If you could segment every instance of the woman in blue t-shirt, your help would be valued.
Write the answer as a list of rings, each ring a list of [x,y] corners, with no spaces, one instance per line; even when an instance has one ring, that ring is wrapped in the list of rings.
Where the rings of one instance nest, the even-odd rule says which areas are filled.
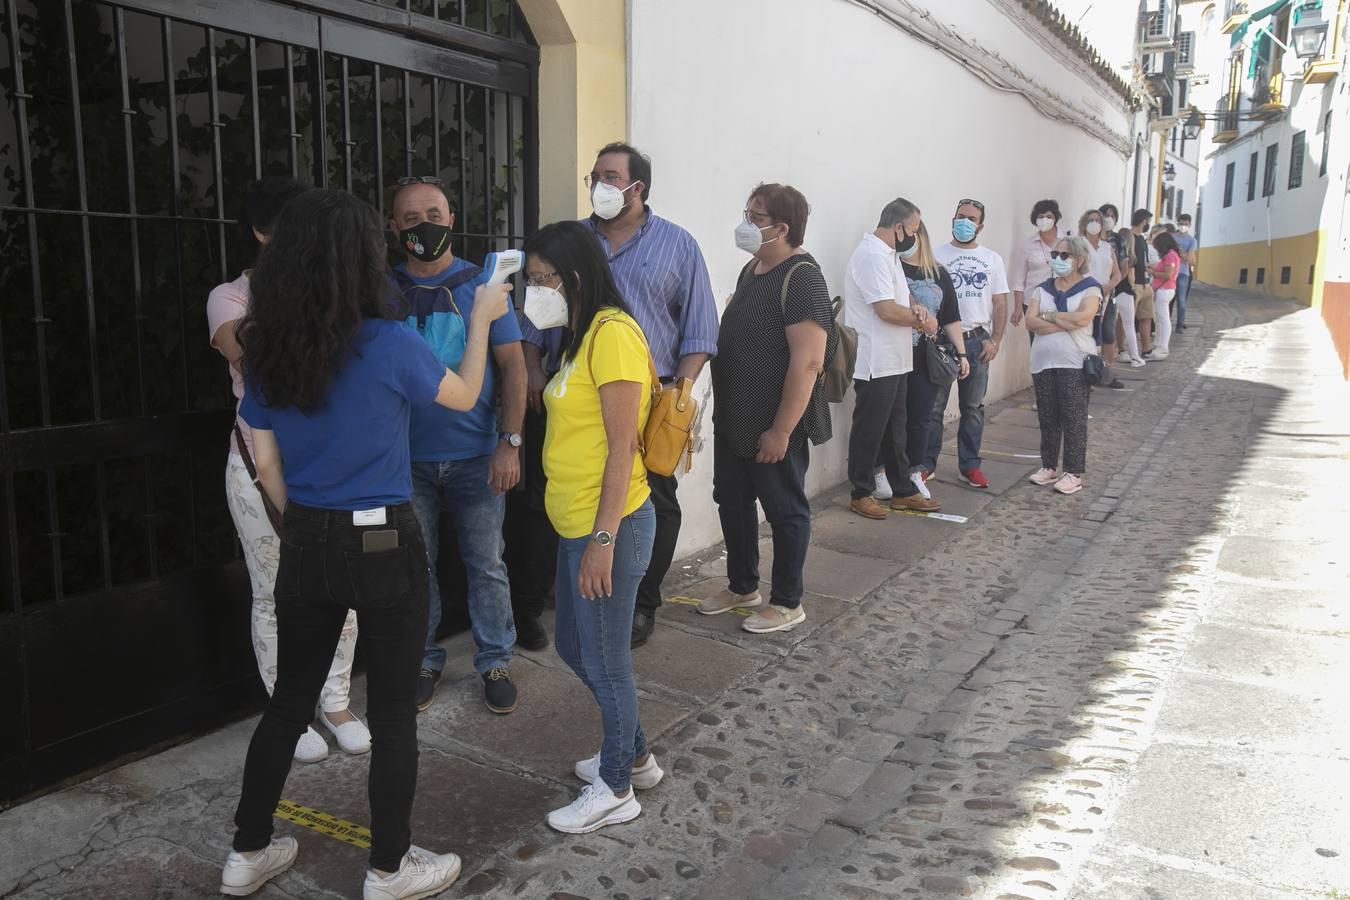
[[[412,508],[408,428],[411,407],[434,403],[466,411],[477,402],[484,374],[490,323],[508,310],[508,287],[478,287],[460,374],[447,370],[416,332],[386,317],[385,243],[373,208],[343,192],[313,190],[287,203],[251,280],[252,306],[237,330],[245,361],[245,391],[239,414],[252,428],[259,485],[285,513],[275,597],[278,620],[279,667],[275,689],[250,743],[235,823],[238,828],[222,875],[222,893],[245,897],[291,866],[298,847],[292,837],[272,839],[272,816],[290,768],[293,747],[310,721],[349,607],[356,610],[367,673],[368,720],[373,739],[369,776],[371,851],[364,891],[367,900],[428,896],[452,883],[462,867],[456,854],[435,855],[410,845],[410,818],[417,768],[415,693],[427,618],[428,586],[423,540]]]

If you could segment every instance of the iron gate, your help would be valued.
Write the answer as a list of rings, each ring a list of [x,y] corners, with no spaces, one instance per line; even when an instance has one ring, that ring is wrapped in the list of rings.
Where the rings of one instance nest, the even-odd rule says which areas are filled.
[[[521,239],[535,227],[537,51],[514,1],[503,0],[230,0],[0,0],[0,353],[0,804],[99,765],[219,723],[262,699],[249,641],[249,588],[224,499],[223,470],[233,402],[224,360],[209,347],[204,303],[212,286],[238,275],[233,230],[244,186],[255,177],[279,173],[350,191],[384,211],[389,186],[402,174],[440,174],[458,211],[456,251],[469,258]]]

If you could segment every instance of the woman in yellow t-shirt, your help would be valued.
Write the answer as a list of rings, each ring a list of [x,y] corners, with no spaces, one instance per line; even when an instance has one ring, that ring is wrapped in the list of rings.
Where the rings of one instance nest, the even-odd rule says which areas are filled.
[[[638,440],[651,410],[651,370],[646,339],[620,295],[598,241],[583,224],[566,220],[546,227],[525,244],[527,286],[524,314],[542,331],[563,326],[561,367],[543,392],[547,419],[542,461],[547,479],[544,507],[560,538],[556,582],[556,650],[594,695],[602,713],[603,741],[596,756],[577,762],[573,770],[587,785],[573,803],[548,814],[548,825],[560,831],[579,834],[631,820],[642,812],[632,790],[653,788],[665,774],[649,751],[641,728],[630,646],[636,591],[650,561],[656,522]]]

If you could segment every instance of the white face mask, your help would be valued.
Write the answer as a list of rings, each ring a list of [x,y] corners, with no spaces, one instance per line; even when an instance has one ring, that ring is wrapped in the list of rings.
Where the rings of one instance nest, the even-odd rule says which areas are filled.
[[[778,240],[779,235],[767,241],[763,240],[762,229],[754,225],[749,221],[744,219],[735,229],[735,243],[738,248],[748,253],[755,254],[765,243],[771,243]]]
[[[569,320],[566,298],[556,289],[545,286],[528,285],[526,289],[526,298],[523,310],[526,317],[535,327],[542,331],[566,325]]]
[[[1183,224],[1179,226],[1179,231],[1184,234],[1189,234],[1191,230],[1191,226]]]
[[[911,259],[916,256],[919,250],[917,241],[914,241],[908,248],[897,251],[900,258],[907,260]]]
[[[597,182],[591,190],[591,201],[593,209],[596,215],[605,220],[612,220],[620,214],[626,205],[625,192],[634,185],[621,189],[604,182]]]
[[[1095,236],[1101,233],[1103,227],[1101,221],[1094,220],[1087,223],[1085,230],[1087,234]]]
[[[1114,231],[1116,227],[1116,220],[1108,217],[1104,221],[1104,227],[1106,231]]]
[[[1047,232],[1053,229],[1056,223],[1054,218],[1049,216],[1044,216],[1037,219],[1036,224],[1039,232]]]

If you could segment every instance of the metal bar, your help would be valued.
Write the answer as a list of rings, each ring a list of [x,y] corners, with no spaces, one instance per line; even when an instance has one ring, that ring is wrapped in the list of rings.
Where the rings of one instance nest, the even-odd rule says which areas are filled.
[[[314,51],[316,64],[309,66],[311,73],[310,81],[311,107],[313,111],[314,173],[313,183],[319,187],[327,188],[329,184],[327,169],[327,124],[323,44],[320,37],[320,47]]]
[[[440,114],[439,106],[442,82],[440,78],[433,76],[431,83],[432,126],[432,136],[433,174],[439,176],[441,171]],[[411,160],[409,160],[409,169],[404,173],[411,176]]]
[[[402,83],[404,107],[404,151],[405,161],[404,168],[405,174],[411,175],[413,163],[412,112],[410,75],[405,69],[402,74]],[[439,174],[434,171],[430,174]]]
[[[94,422],[102,420],[101,393],[98,382],[97,313],[95,304],[91,252],[91,239],[88,218],[88,199],[78,72],[73,22],[72,0],[64,0],[64,20],[68,62],[69,92],[72,119],[75,174],[80,217],[80,232],[85,302],[85,313],[88,342],[88,355],[91,410]]]
[[[461,81],[457,86],[457,106],[456,113],[458,128],[459,150],[459,175],[457,204],[459,208],[457,219],[461,226],[461,238],[466,237],[467,221],[467,188],[465,122],[464,108],[465,100],[465,86]],[[463,17],[463,8],[461,4],[461,21]]]
[[[524,232],[532,236],[538,229],[539,203],[538,139],[539,129],[538,107],[539,85],[539,73],[537,68],[531,72],[530,91],[524,98],[524,126],[522,138],[522,164],[524,183]]]
[[[175,281],[178,300],[179,324],[179,359],[185,409],[191,409],[191,383],[186,350],[188,338],[186,328],[187,310],[183,272],[183,247],[179,185],[180,161],[176,108],[177,104],[175,79],[169,75],[174,71],[174,57],[172,41],[172,25],[167,17],[161,20],[163,40],[163,64],[166,77],[167,141],[170,151],[170,210],[174,220],[175,268]],[[196,513],[195,492],[189,483],[189,514],[195,523]],[[156,522],[154,509],[147,509],[147,527],[153,532]],[[158,575],[158,558],[151,556],[151,577]]]
[[[376,200],[375,205],[380,215],[381,222],[384,218],[382,115],[382,90],[379,64],[372,64],[371,81],[371,93],[373,109],[374,139],[374,170],[376,190]]]
[[[145,365],[145,356],[143,291],[139,239],[139,221],[136,217],[138,207],[132,116],[138,114],[131,104],[129,75],[126,52],[126,35],[123,9],[115,8],[114,13],[114,26],[123,116],[124,151],[127,170],[127,178],[132,286],[134,351],[136,362],[137,411],[140,416],[149,415]],[[150,487],[150,461],[148,457],[142,459],[145,510],[154,510],[154,499]],[[153,559],[157,556],[157,544],[151,519],[147,517],[144,522],[148,558]]]
[[[518,94],[526,92],[530,63],[514,61],[494,52],[492,56],[477,55],[369,27],[324,17],[321,29],[323,44],[330,53],[408,70],[422,74],[439,75],[475,85],[507,90]]]
[[[219,98],[216,74],[217,68],[217,57],[214,28],[207,27],[205,37],[208,54],[208,112],[210,120],[212,169],[214,181],[217,217],[223,221],[225,214],[224,187],[221,130],[225,125],[220,118]],[[227,278],[226,241],[225,226],[219,223],[216,227],[218,270],[219,281],[223,283]]]
[[[353,173],[352,158],[352,148],[354,144],[351,134],[350,114],[349,59],[345,56],[341,56],[339,66],[340,88],[342,123],[342,139],[341,143],[344,161],[344,188],[349,194],[352,190]]]
[[[299,140],[301,136],[297,131],[296,118],[295,75],[293,61],[293,47],[289,44],[283,44],[283,50],[285,62],[286,103],[288,115],[289,166],[292,178],[299,179]]]
[[[247,41],[250,75],[249,95],[252,126],[254,169],[254,178],[259,180],[262,176],[262,156],[260,132],[260,113],[257,56],[257,42],[253,36],[248,36]]]
[[[496,223],[493,207],[493,196],[495,185],[495,161],[493,151],[495,143],[493,108],[495,104],[495,92],[489,89],[483,89],[484,106],[483,111],[484,124],[483,143],[484,178],[485,231],[496,232]],[[499,249],[493,244],[492,249]]]
[[[235,224],[238,219],[195,216],[179,216],[144,213],[130,213],[92,210],[86,211],[15,205],[0,205],[0,211],[17,213],[75,217],[86,216],[91,219],[116,219],[142,221],[180,222],[190,224]]]
[[[515,121],[514,108],[515,102],[513,97],[506,95],[506,131],[507,163],[506,180],[507,234],[515,233],[516,216],[515,211],[515,172],[516,168],[515,149]]]

